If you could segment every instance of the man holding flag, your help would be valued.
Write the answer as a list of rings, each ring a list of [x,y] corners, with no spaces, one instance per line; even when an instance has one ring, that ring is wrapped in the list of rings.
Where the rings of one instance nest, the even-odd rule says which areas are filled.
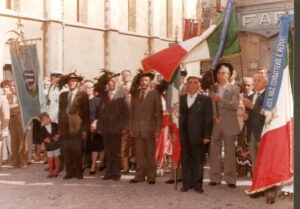
[[[292,70],[292,48],[293,44],[289,32],[289,30],[293,24],[293,15],[286,14],[279,18],[281,22],[281,27],[276,46],[265,96],[262,108],[266,117],[264,126],[262,132],[255,167],[255,171],[251,189],[245,193],[252,195],[256,193],[261,192],[276,186],[290,183],[293,179],[293,101],[293,97],[291,89],[290,70]],[[267,203],[272,203],[275,201],[267,201]]]
[[[265,116],[261,112],[264,99],[265,95],[265,91],[267,84],[267,77],[262,74],[255,74],[253,77],[253,82],[254,80],[253,86],[256,94],[252,94],[249,98],[243,98],[243,103],[246,108],[246,118],[248,118],[247,123],[247,140],[249,144],[249,148],[252,161],[252,172],[254,173],[255,166],[257,154],[259,146],[261,135],[265,121]],[[276,186],[264,192],[264,194],[266,197],[266,201],[269,205],[275,202],[276,192]],[[259,198],[260,192],[255,194],[251,195],[252,198]]]

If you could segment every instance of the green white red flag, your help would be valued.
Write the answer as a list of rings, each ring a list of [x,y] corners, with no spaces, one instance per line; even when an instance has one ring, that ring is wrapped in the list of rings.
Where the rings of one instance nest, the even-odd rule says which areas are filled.
[[[163,76],[166,81],[170,82],[177,66],[181,63],[188,63],[200,61],[210,60],[213,58],[217,51],[220,40],[220,35],[222,27],[220,27],[223,21],[224,12],[222,13],[216,22],[207,29],[204,33],[199,36],[192,38],[182,42],[160,51],[154,54],[149,56],[141,61],[145,72],[154,71],[152,70],[159,72]],[[236,10],[237,9],[233,8],[225,42],[223,50],[222,57],[227,57],[239,55],[240,49],[238,38],[238,24],[236,14]]]
[[[293,70],[290,64],[292,59],[293,45],[291,37],[287,43],[289,29],[289,25],[293,20],[293,16],[289,15],[285,15],[279,18],[282,20],[281,30],[279,34],[273,61],[266,91],[265,102],[263,107],[264,111],[271,107],[271,111],[265,111],[266,119],[262,134],[257,157],[255,169],[252,186],[250,190],[245,192],[248,194],[252,194],[263,191],[269,188],[291,182],[293,178],[293,150],[294,114],[293,110],[294,106],[290,74]],[[279,90],[276,94],[275,88]],[[284,36],[281,32],[283,28]],[[272,87],[273,84],[276,87]]]

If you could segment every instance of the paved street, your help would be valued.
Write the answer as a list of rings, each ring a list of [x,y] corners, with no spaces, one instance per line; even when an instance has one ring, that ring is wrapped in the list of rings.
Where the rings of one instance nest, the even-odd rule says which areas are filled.
[[[168,174],[162,177],[158,177],[155,185],[149,185],[146,183],[128,184],[133,175],[122,176],[121,181],[118,182],[102,180],[103,172],[97,172],[94,176],[90,176],[85,170],[84,180],[79,180],[75,179],[67,180],[62,179],[64,172],[57,178],[46,179],[47,173],[44,169],[47,165],[38,164],[32,164],[26,168],[11,168],[5,164],[0,170],[0,208],[3,209],[42,209],[46,208],[77,209],[152,209],[197,209],[251,209],[255,208],[260,209],[266,208],[279,209],[293,209],[293,203],[288,200],[281,200],[277,199],[274,205],[266,205],[264,196],[258,199],[252,199],[244,194],[244,190],[248,189],[251,183],[249,177],[237,182],[239,183],[237,189],[231,189],[224,184],[213,187],[208,186],[207,171],[207,167],[205,170],[204,194],[199,194],[191,190],[184,193],[180,192],[181,185],[179,183],[177,191],[174,189],[174,185],[168,185],[164,183],[168,178]]]

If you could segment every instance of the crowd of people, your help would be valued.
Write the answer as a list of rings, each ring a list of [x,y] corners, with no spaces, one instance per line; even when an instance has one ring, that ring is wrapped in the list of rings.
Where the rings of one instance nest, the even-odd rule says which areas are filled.
[[[83,179],[83,170],[89,167],[89,175],[94,175],[98,170],[105,171],[103,180],[110,180],[119,181],[121,176],[128,174],[130,168],[136,168],[135,177],[128,182],[133,183],[146,182],[151,185],[156,183],[158,159],[156,155],[156,141],[161,137],[171,137],[167,134],[160,134],[167,126],[169,113],[166,109],[166,89],[161,90],[162,85],[154,82],[154,74],[140,72],[132,79],[131,70],[124,70],[120,74],[104,71],[101,76],[94,80],[87,80],[75,73],[64,75],[60,72],[51,71],[50,80],[44,80],[44,90],[47,107],[47,111],[40,114],[39,119],[33,120],[30,130],[26,134],[22,133],[19,107],[16,89],[14,81],[4,79],[1,83],[0,109],[2,146],[0,156],[0,165],[7,163],[9,155],[11,166],[26,168],[31,161],[42,161],[48,164],[48,173],[47,178],[57,177],[65,166],[65,180],[73,178]],[[180,110],[179,125],[181,152],[180,165],[175,176],[174,161],[172,163],[170,179],[165,183],[172,184],[176,180],[182,183],[182,193],[194,188],[197,193],[203,193],[203,166],[207,160],[209,164],[209,185],[213,187],[225,181],[229,188],[236,188],[237,179],[244,176],[253,175],[262,131],[265,120],[265,116],[261,113],[267,81],[267,72],[265,68],[259,68],[253,77],[244,77],[240,83],[236,79],[237,74],[229,63],[220,63],[214,71],[216,84],[204,89],[204,77],[188,76],[185,69],[181,67],[180,92]],[[268,204],[274,203],[276,196],[276,186],[250,196],[256,199],[264,193]],[[293,198],[293,188],[289,185],[282,188],[279,198]],[[33,145],[34,143],[35,157],[31,160]],[[100,163],[98,169],[96,162],[99,157]]]

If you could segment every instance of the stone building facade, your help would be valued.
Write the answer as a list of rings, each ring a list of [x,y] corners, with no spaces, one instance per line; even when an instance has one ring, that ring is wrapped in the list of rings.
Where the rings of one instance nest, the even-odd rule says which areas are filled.
[[[10,63],[9,46],[5,43],[9,40],[13,40],[20,36],[17,24],[19,18],[22,22],[25,39],[41,38],[41,41],[36,41],[40,65],[46,77],[52,69],[68,73],[75,70],[79,73],[90,79],[99,75],[99,69],[105,68],[118,73],[124,69],[129,69],[135,73],[137,69],[141,67],[141,60],[147,56],[167,47],[176,40],[182,41],[184,22],[184,18],[208,18],[215,19],[221,14],[220,5],[224,4],[224,0],[0,0],[0,80],[10,77]],[[245,76],[252,75],[256,68],[262,66],[269,68],[279,28],[276,24],[276,20],[280,14],[284,13],[282,0],[236,0],[236,5],[240,30],[239,35],[242,55],[225,61],[231,62],[240,75],[243,69]],[[208,69],[209,62],[198,62],[185,65],[190,75],[196,75]],[[293,13],[293,0],[286,0],[289,13]]]
[[[252,76],[256,71],[258,67],[265,67],[269,69],[272,61],[272,57],[274,53],[275,46],[280,28],[277,22],[279,16],[285,13],[284,5],[282,0],[237,0],[236,3],[237,15],[239,26],[239,40],[241,48],[241,56],[222,60],[223,61],[231,63],[238,73],[240,78],[243,70],[243,76]],[[217,6],[219,0],[209,0],[211,6],[203,10],[209,10],[206,15],[212,16],[213,13],[218,15],[219,13]],[[293,8],[294,0],[286,0],[288,13],[293,14]],[[200,64],[202,72],[207,70],[211,62],[204,62]]]
[[[184,15],[191,16],[195,14],[197,0],[92,0],[0,0],[0,81],[5,78],[9,78],[10,61],[9,46],[5,43],[9,40],[13,40],[20,36],[17,26],[18,19],[22,21],[25,39],[41,38],[41,41],[36,41],[40,64],[45,76],[49,76],[50,70],[59,70],[66,73],[76,70],[81,74],[88,78],[98,77],[100,68],[104,68],[117,72],[128,68],[134,72],[141,67],[140,61],[147,56],[169,46],[169,43],[182,40],[182,31]]]

